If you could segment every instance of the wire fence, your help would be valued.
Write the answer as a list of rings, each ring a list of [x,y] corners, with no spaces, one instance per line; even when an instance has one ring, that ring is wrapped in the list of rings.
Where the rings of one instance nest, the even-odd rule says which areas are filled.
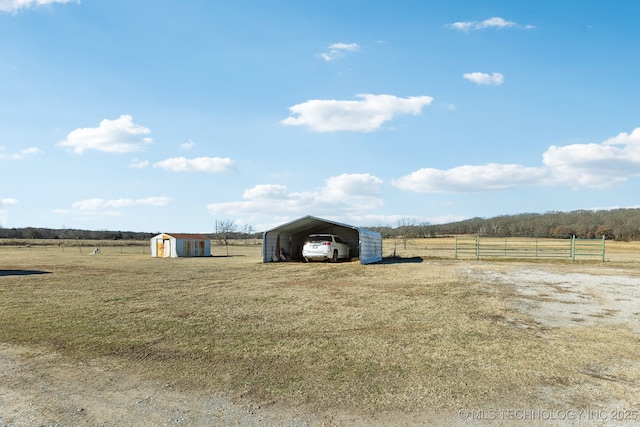
[[[134,240],[112,240],[52,239],[0,239],[0,251],[22,251],[27,252],[36,251],[59,252],[94,255],[114,255],[118,254],[131,255],[151,255],[150,241]],[[238,248],[261,246],[261,241],[257,239],[243,239],[233,240],[229,239],[225,241],[211,240],[210,251],[210,256],[228,256],[234,254]]]
[[[579,258],[596,258],[604,262],[606,242],[604,236],[600,239],[578,239],[573,235],[569,239],[529,238],[496,238],[475,236],[475,238],[463,237],[455,237],[454,259],[473,257],[477,259],[493,257],[514,258],[554,258],[575,260]]]

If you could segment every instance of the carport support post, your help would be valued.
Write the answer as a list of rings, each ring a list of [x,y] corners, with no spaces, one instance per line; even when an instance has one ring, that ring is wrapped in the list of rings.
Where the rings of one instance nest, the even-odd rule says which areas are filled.
[[[605,262],[605,236],[603,233],[602,240],[602,262]]]
[[[479,232],[476,236],[476,259],[479,259],[480,257],[480,241]]]
[[[572,261],[575,261],[575,235],[572,235],[571,237],[570,250]]]

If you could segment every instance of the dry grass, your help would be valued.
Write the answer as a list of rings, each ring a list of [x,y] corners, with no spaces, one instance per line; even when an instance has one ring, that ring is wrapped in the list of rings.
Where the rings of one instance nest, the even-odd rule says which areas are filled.
[[[451,243],[441,239],[410,241],[406,250],[396,245],[397,252],[408,261],[366,266],[355,263],[261,263],[260,246],[232,246],[231,256],[191,259],[153,259],[136,248],[116,248],[97,257],[74,251],[7,249],[0,251],[0,342],[51,348],[75,359],[117,358],[127,364],[130,370],[195,389],[222,392],[237,399],[281,402],[321,409],[333,408],[355,412],[449,410],[498,402],[526,407],[544,401],[543,388],[558,390],[597,381],[593,367],[639,357],[639,338],[625,328],[544,329],[508,306],[514,288],[471,281],[462,273],[467,262],[439,259],[430,253]],[[394,243],[385,241],[384,255],[390,254]],[[576,405],[589,405],[577,395]]]

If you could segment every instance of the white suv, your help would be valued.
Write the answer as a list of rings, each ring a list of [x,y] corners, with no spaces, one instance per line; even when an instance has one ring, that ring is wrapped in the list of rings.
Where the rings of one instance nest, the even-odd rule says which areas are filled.
[[[339,259],[351,258],[351,252],[349,247],[339,236],[328,234],[311,234],[303,246],[302,254],[304,258],[308,263],[311,260],[330,260],[335,263]]]

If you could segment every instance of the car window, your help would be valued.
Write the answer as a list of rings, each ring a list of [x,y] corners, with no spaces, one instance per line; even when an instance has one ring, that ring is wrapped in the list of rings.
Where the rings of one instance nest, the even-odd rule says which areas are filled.
[[[339,236],[335,236],[335,240],[337,243],[341,243],[343,244],[345,243]]]
[[[312,242],[316,242],[331,241],[331,236],[323,235],[317,235],[313,236],[309,236],[309,241]]]

